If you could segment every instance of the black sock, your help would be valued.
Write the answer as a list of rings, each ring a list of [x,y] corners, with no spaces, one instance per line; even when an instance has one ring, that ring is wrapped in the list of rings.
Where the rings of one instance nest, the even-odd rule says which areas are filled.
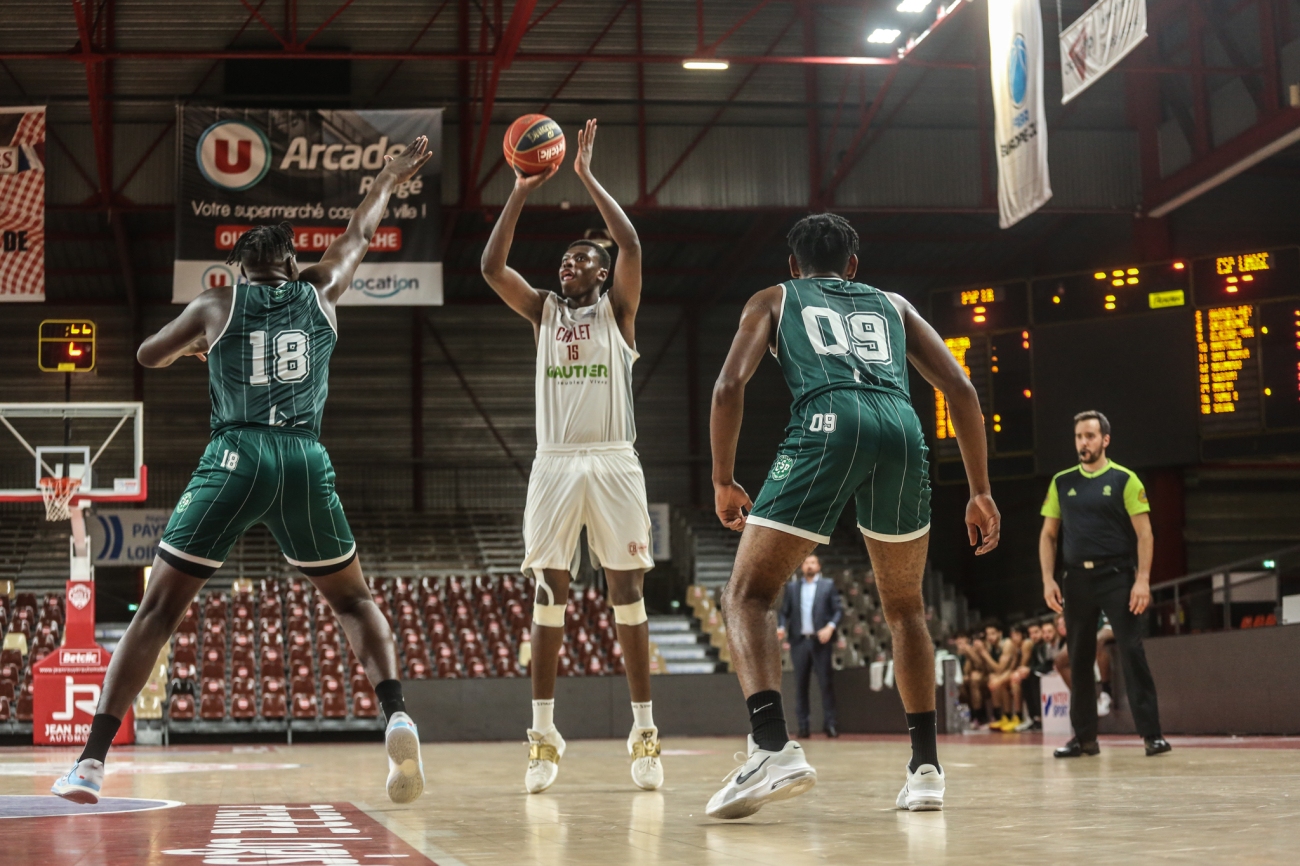
[[[386,720],[390,719],[396,712],[405,712],[405,705],[400,680],[393,679],[379,682],[374,688],[375,693]]]
[[[108,714],[96,713],[93,718],[88,740],[78,761],[92,759],[104,762],[112,742],[122,724],[121,720]]]
[[[754,740],[759,748],[769,751],[781,751],[789,740],[786,725],[780,691],[769,690],[752,694],[746,701],[749,712]]]
[[[937,753],[937,711],[930,711],[921,713],[906,713],[906,719],[910,734],[913,754],[908,766],[909,772],[914,772],[921,764],[931,764],[939,768]]]

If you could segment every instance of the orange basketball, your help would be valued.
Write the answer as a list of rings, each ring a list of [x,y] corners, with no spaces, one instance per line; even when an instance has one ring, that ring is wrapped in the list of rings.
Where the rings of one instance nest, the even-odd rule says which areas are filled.
[[[551,118],[538,114],[529,114],[516,119],[506,131],[503,143],[504,156],[508,163],[526,175],[540,174],[561,163],[565,154],[565,137],[559,125]]]

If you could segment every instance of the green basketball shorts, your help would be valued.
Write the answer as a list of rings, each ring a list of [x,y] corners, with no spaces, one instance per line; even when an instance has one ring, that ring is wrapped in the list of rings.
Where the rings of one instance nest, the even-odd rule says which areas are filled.
[[[930,521],[930,489],[928,453],[919,420],[906,397],[879,390],[839,389],[820,394],[796,409],[787,428],[787,433],[747,522],[775,529],[822,543],[829,543],[831,532],[850,497],[855,500],[859,529],[868,537],[889,542],[909,541],[927,534]]]
[[[356,556],[356,544],[335,489],[335,473],[325,447],[312,436],[239,426],[214,435],[170,519],[160,543],[159,558],[193,577],[207,579],[220,567],[239,536],[259,522],[269,527],[287,561],[309,576],[325,576],[345,568]]]

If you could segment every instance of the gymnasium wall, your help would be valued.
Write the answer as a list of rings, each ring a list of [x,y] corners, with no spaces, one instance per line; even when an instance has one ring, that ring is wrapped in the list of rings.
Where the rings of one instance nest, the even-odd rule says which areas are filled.
[[[411,309],[341,308],[340,341],[334,355],[322,436],[336,466],[341,496],[352,509],[405,508],[413,504],[414,465],[423,467],[425,508],[522,508],[526,484],[517,466],[530,467],[534,449],[534,345],[530,326],[501,304],[429,308],[421,345],[423,460],[412,457],[412,380],[416,333]],[[704,505],[712,502],[707,421],[711,389],[739,318],[739,308],[729,304],[693,313],[683,306],[643,305],[638,320],[639,361],[636,367],[638,442],[651,500],[691,505],[693,492]],[[13,305],[0,321],[0,402],[63,401],[64,375],[38,372],[35,358],[37,325],[43,318],[90,316],[99,329],[96,371],[72,377],[72,401],[125,401],[133,399],[135,368],[126,309],[107,305]],[[146,459],[150,469],[150,505],[169,506],[179,495],[209,438],[209,405],[206,367],[189,357],[164,370],[142,370]],[[749,389],[746,424],[738,457],[739,477],[755,495],[782,434],[790,400],[775,361],[766,358]],[[31,484],[31,460],[0,430],[0,473],[20,484]],[[153,333],[181,309],[175,305],[151,305],[144,308],[145,332]],[[689,378],[688,339],[699,348],[693,389]],[[466,383],[505,444],[504,449],[466,391]],[[695,447],[691,442],[691,397],[695,399]]]

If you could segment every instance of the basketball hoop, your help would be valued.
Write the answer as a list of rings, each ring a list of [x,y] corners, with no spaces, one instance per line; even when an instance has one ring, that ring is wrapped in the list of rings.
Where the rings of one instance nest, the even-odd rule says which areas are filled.
[[[48,521],[60,521],[70,519],[70,501],[81,486],[81,478],[44,476],[39,479],[40,491],[45,507]]]

